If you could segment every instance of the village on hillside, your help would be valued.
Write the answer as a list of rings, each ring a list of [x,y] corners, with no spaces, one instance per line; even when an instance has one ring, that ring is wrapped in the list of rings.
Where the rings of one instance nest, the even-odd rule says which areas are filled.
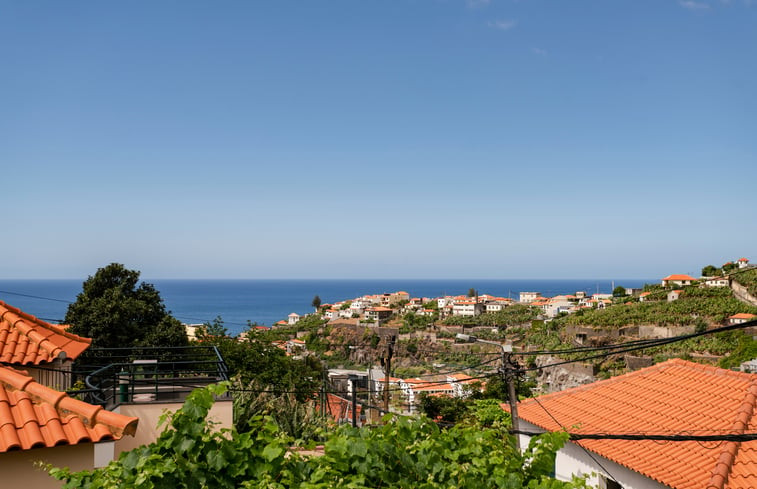
[[[164,409],[178,409],[194,390],[222,381],[236,386],[232,394],[218,395],[211,412],[222,428],[234,425],[243,434],[264,411],[295,437],[317,437],[328,425],[381,426],[387,414],[415,419],[423,414],[443,427],[472,422],[509,427],[519,452],[545,432],[570,432],[571,441],[556,453],[551,474],[566,482],[578,474],[598,488],[753,487],[757,457],[757,343],[757,270],[745,257],[718,267],[705,266],[700,277],[674,273],[636,290],[617,286],[611,294],[576,294],[545,297],[537,292],[521,292],[516,300],[470,290],[466,295],[416,299],[404,291],[368,295],[324,305],[314,297],[312,314],[290,316],[272,328],[256,326],[232,338],[219,321],[189,329],[167,314],[162,303],[154,303],[162,330],[126,349],[124,331],[111,327],[99,330],[102,315],[84,310],[74,326],[53,325],[0,301],[0,451],[0,464],[7,469],[9,481],[34,480],[34,487],[57,487],[52,479],[19,460],[29,450],[41,459],[75,467],[99,467],[140,446],[159,442],[158,419]],[[116,274],[134,274],[114,263],[89,279]],[[78,334],[91,318],[95,339]],[[78,304],[68,310],[77,319]]]
[[[754,270],[745,257],[725,264],[713,274],[696,278],[683,274],[671,274],[644,288],[632,289],[619,286],[610,294],[590,294],[578,290],[575,294],[546,297],[537,292],[520,292],[518,300],[479,293],[472,288],[468,295],[416,298],[404,291],[362,296],[329,304],[318,304],[317,312],[306,315],[291,314],[273,327],[292,337],[274,342],[290,356],[319,355],[331,366],[330,375],[335,380],[351,375],[361,378],[366,390],[380,397],[385,385],[391,385],[394,407],[403,412],[414,412],[421,394],[468,397],[471,388],[483,389],[485,383],[472,378],[481,371],[472,369],[450,375],[434,373],[459,367],[466,351],[497,353],[496,346],[461,344],[454,337],[462,332],[511,347],[516,352],[535,348],[556,350],[672,337],[723,326],[740,324],[757,318],[757,303],[735,279],[733,273]],[[553,392],[655,364],[655,357],[641,353],[613,357],[609,371],[606,365],[579,362],[539,369],[533,377],[536,392]],[[660,310],[660,318],[632,318],[614,328],[602,323],[602,317],[616,319],[613,311],[632,311],[638,306],[672,308],[678,299],[683,304],[694,302],[714,311],[710,317],[688,312],[677,318]],[[385,373],[381,368],[369,367],[383,358],[387,337],[398,341],[396,348],[406,354],[405,358],[396,358],[394,375]],[[692,343],[686,351],[674,351],[664,357],[684,356],[713,364],[730,355],[731,351],[695,350]],[[352,340],[345,354],[342,348],[321,348],[317,335],[331,335],[339,339],[331,343],[341,345]],[[557,352],[531,357],[533,365],[556,364]],[[539,342],[539,332],[554,331],[552,342]],[[750,371],[757,363],[750,358],[735,367]],[[720,312],[705,304],[727,301]],[[365,334],[373,335],[374,346],[364,344]],[[352,393],[352,384],[342,382],[349,397]],[[351,415],[347,406],[343,419],[349,420]],[[400,377],[397,372],[415,374]],[[748,334],[757,334],[751,327]],[[426,356],[417,353],[425,350]]]

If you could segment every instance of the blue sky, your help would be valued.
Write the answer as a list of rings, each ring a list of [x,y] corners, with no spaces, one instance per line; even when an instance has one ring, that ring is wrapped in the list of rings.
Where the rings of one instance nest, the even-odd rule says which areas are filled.
[[[525,0],[422,0],[293,2],[283,1],[0,2],[0,152],[3,235],[0,245],[0,278],[80,278],[115,260],[154,278],[652,278],[673,273],[698,273],[702,266],[745,256],[757,261],[757,1],[586,0],[581,2]]]

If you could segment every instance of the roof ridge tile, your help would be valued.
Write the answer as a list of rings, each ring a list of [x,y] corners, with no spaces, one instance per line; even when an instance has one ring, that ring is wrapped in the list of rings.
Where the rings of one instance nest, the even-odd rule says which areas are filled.
[[[723,489],[728,480],[728,477],[738,454],[740,442],[730,441],[725,443],[724,449],[721,453],[713,470],[707,489]],[[736,418],[734,421],[732,431],[737,434],[743,433],[749,426],[750,421],[754,413],[755,403],[757,400],[757,380],[753,380],[751,385],[746,394],[743,401],[736,411]]]

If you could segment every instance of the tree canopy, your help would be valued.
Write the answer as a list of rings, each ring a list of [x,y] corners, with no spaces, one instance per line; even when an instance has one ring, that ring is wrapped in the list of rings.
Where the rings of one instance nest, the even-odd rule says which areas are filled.
[[[169,314],[159,293],[153,285],[139,281],[140,272],[127,269],[121,264],[112,263],[107,266],[99,269],[83,283],[82,291],[77,297],[75,302],[69,305],[64,321],[71,326],[69,332],[92,339],[92,346],[106,348],[148,346],[183,346],[189,344],[183,325]]]

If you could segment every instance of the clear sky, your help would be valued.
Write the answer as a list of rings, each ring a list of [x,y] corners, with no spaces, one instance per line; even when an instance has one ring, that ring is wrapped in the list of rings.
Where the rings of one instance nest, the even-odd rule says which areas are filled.
[[[744,257],[757,260],[757,0],[559,0],[191,1],[64,1],[0,2],[0,220],[0,278],[80,278],[115,260],[151,278],[648,278],[675,273],[698,273],[703,265]]]

